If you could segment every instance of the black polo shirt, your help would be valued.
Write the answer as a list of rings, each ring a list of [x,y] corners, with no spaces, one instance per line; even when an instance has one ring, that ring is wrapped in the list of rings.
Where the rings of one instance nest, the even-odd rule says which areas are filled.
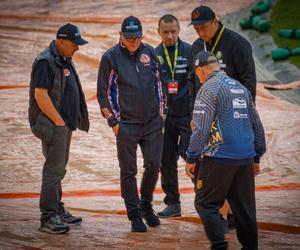
[[[66,84],[63,95],[62,100],[62,106],[59,112],[69,129],[76,130],[78,118],[80,114],[80,98],[77,79],[74,72],[70,59],[62,60],[63,64],[63,73],[66,78]],[[40,60],[36,65],[34,71],[34,88],[44,88],[50,90],[53,86],[53,81],[54,75],[52,70],[49,64],[46,60]]]

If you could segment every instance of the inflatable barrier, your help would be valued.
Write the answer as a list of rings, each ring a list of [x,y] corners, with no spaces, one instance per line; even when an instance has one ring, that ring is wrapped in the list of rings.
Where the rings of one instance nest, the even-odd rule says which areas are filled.
[[[253,28],[258,31],[261,32],[265,32],[269,31],[270,27],[270,25],[268,21],[262,17],[258,15],[254,15],[244,19],[239,23],[241,28],[244,30],[248,29]]]
[[[278,35],[281,37],[285,38],[300,39],[300,29],[281,29],[278,31]]]
[[[271,50],[271,55],[273,60],[279,60],[286,59],[291,56],[295,56],[300,55],[300,48],[288,49],[290,48],[278,48]]]
[[[264,13],[266,12],[271,8],[272,4],[272,0],[263,0],[265,1],[261,1],[256,4],[251,10],[252,14],[254,15]]]

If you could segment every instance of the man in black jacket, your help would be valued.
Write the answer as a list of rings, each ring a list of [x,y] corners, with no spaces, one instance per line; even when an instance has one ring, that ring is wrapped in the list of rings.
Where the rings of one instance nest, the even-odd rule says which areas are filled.
[[[127,215],[131,223],[131,230],[134,232],[145,232],[147,229],[142,219],[144,217],[148,226],[155,227],[160,224],[159,218],[154,213],[152,207],[153,192],[158,178],[161,157],[162,143],[162,135],[164,104],[163,92],[154,49],[149,45],[141,43],[142,37],[142,25],[138,18],[131,16],[124,19],[120,33],[120,42],[116,45],[108,50],[102,57],[99,69],[98,80],[97,98],[100,105],[102,115],[106,118],[116,137],[119,163],[121,174],[121,193],[126,205]],[[141,199],[139,198],[136,180],[137,169],[136,156],[137,146],[140,145],[144,160],[144,172],[141,185]]]
[[[66,224],[80,224],[83,219],[71,215],[68,211],[64,209],[64,203],[61,202],[62,194],[62,187],[61,182],[65,175],[68,161],[72,131],[78,129],[88,132],[89,126],[88,113],[84,95],[72,58],[75,52],[79,50],[79,45],[83,45],[87,43],[81,36],[78,28],[72,24],[68,23],[59,28],[57,32],[57,39],[37,57],[34,62],[32,68],[30,87],[29,112],[29,120],[32,133],[42,140],[42,147],[45,160],[43,171],[42,185],[40,197],[41,224],[40,231],[60,234],[69,231],[69,226]]]
[[[194,63],[196,55],[201,51],[210,51],[215,55],[222,70],[224,70],[228,76],[238,81],[250,91],[253,101],[255,104],[256,88],[256,77],[255,66],[250,43],[243,37],[239,34],[225,27],[219,20],[214,11],[207,6],[203,5],[194,9],[191,14],[191,23],[199,36],[199,38],[193,43],[190,61],[191,65]],[[196,95],[201,86],[201,84],[192,70],[189,75],[190,101],[190,110],[192,113],[196,96]],[[226,202],[222,212],[223,216],[230,218],[229,227],[234,227],[234,220],[232,214],[227,214],[228,206]],[[224,225],[226,226],[226,221],[224,221]],[[193,122],[191,124],[193,127]]]
[[[256,77],[255,68],[251,45],[246,39],[237,33],[225,27],[218,19],[215,13],[208,7],[203,5],[194,9],[191,14],[192,24],[199,37],[192,45],[191,62],[192,64],[194,62],[194,58],[201,50],[209,51],[215,54],[221,67],[221,69],[225,71],[227,75],[237,80],[249,90],[252,96],[254,102],[255,102],[256,90]],[[191,101],[190,103],[192,111],[196,95],[201,85],[192,70],[189,77],[190,81],[190,94]]]
[[[162,76],[164,91],[167,95],[167,115],[165,120],[164,131],[161,174],[161,182],[162,188],[166,195],[164,201],[167,206],[164,210],[158,213],[158,216],[163,218],[181,216],[181,211],[178,187],[178,178],[177,163],[179,156],[186,159],[186,152],[191,133],[190,124],[189,99],[189,91],[187,79],[189,68],[188,62],[190,55],[191,45],[179,39],[179,23],[176,17],[167,13],[159,19],[158,28],[158,32],[162,39],[161,43],[156,49],[156,53],[162,68]]]

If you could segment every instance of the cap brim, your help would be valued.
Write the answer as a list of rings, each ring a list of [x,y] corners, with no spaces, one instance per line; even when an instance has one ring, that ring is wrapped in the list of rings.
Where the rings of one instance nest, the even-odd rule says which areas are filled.
[[[81,38],[77,39],[72,41],[72,42],[78,45],[84,45],[88,43],[87,41]]]
[[[143,33],[142,35],[142,31],[137,31],[133,32],[123,32],[123,35],[126,39],[131,38],[138,38],[142,37]]]
[[[208,22],[214,20],[212,19],[208,20],[195,20],[191,22],[188,26],[193,25],[202,25]]]

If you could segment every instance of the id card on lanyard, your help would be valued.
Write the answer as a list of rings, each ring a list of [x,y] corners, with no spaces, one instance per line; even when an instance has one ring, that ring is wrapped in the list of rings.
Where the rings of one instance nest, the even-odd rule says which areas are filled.
[[[164,43],[163,45],[164,49],[164,53],[170,70],[172,78],[170,82],[169,80],[167,83],[168,94],[178,94],[178,81],[175,80],[175,70],[177,65],[178,47],[178,42],[176,42],[175,49],[174,59],[173,68],[172,66],[170,57],[167,49]]]

